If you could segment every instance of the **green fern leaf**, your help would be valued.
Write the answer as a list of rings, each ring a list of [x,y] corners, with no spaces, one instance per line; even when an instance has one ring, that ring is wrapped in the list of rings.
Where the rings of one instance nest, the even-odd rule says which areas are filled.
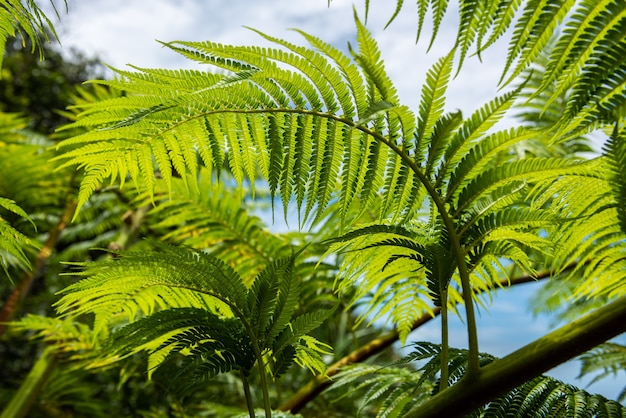
[[[189,249],[181,249],[158,244],[158,252],[130,252],[115,259],[96,263],[76,263],[86,269],[76,275],[88,278],[66,288],[62,292],[63,296],[57,304],[58,312],[79,314],[89,312],[94,312],[104,315],[102,319],[104,325],[110,316],[120,312],[127,312],[132,319],[139,311],[148,315],[165,302],[173,307],[198,306],[211,306],[210,300],[219,301],[223,308],[230,309],[240,318],[248,316],[247,291],[240,277],[229,267],[221,261],[207,254]]]
[[[563,21],[567,13],[576,3],[572,0],[561,0],[555,1],[535,0],[527,3],[515,27],[509,46],[505,67],[501,81],[512,66],[513,60],[518,59],[517,66],[511,71],[507,80],[504,84],[508,84],[535,60],[549,41],[558,25]]]
[[[438,168],[436,186],[441,186],[457,165],[470,151],[474,147],[481,143],[484,136],[504,115],[507,110],[511,107],[517,94],[519,93],[519,89],[498,97],[487,103],[477,110],[458,128],[446,149],[443,160]],[[506,134],[494,134],[499,137],[506,136]],[[496,149],[497,145],[492,143]]]
[[[0,217],[0,263],[6,275],[9,276],[8,267],[15,265],[25,270],[30,267],[30,260],[26,253],[27,251],[39,247],[36,243],[20,232],[12,227],[1,215]],[[10,211],[16,214],[32,223],[33,222],[23,210],[18,206],[12,200],[0,197],[0,207]]]
[[[429,143],[431,148],[436,146],[426,140],[432,135],[435,125],[443,113],[445,102],[445,96],[452,68],[454,54],[454,50],[447,55],[439,59],[427,73],[425,83],[422,88],[418,118],[418,128],[416,135],[418,146],[418,156],[422,155],[422,151]],[[430,156],[434,152],[429,152]]]
[[[261,335],[264,339],[264,346],[271,346],[278,335],[283,332],[290,322],[297,307],[300,290],[299,279],[293,270],[294,268],[294,255],[291,258],[279,260],[268,267],[262,274],[268,274],[275,277],[278,283],[275,306],[273,308],[273,316],[264,329]]]

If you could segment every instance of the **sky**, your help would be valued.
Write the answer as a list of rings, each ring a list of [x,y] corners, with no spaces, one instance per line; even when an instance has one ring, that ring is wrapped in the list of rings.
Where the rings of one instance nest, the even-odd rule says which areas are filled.
[[[259,36],[245,27],[252,27],[270,35],[305,45],[303,37],[288,29],[298,28],[347,51],[347,44],[355,40],[354,9],[363,20],[365,0],[333,0],[329,7],[327,0],[68,0],[69,12],[65,12],[62,1],[55,0],[60,12],[60,21],[53,19],[63,48],[74,47],[88,55],[97,54],[102,61],[115,68],[127,69],[126,64],[142,67],[175,68],[198,68],[198,65],[163,47],[157,41],[211,41],[237,45],[263,44]],[[416,45],[416,16],[414,2],[405,2],[404,10],[388,28],[384,27],[392,12],[395,1],[373,0],[367,22],[368,27],[379,44],[387,71],[398,89],[401,102],[417,110],[422,83],[431,64],[449,52],[456,34],[456,14],[451,3],[449,17],[444,21],[434,47],[426,53],[430,33],[427,27]],[[483,311],[479,321],[481,350],[500,357],[543,335],[549,328],[547,317],[534,318],[530,313],[529,302],[538,285],[525,285],[513,292],[500,291],[488,311]],[[507,46],[506,39],[497,43],[482,56],[482,63],[475,57],[469,58],[460,74],[453,80],[448,92],[447,110],[462,110],[465,117],[496,95]],[[608,379],[593,385],[588,389],[613,399],[626,383],[626,374],[622,374],[615,380]],[[584,388],[588,381],[577,381],[578,363],[563,365],[550,374]],[[437,341],[439,332],[434,322],[418,331],[413,339]],[[460,322],[453,327],[451,343],[459,347],[465,345],[465,332]]]

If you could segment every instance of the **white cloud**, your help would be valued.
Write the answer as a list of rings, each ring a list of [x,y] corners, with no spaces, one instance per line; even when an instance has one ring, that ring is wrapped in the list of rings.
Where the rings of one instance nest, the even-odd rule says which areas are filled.
[[[62,14],[59,26],[62,45],[75,47],[89,54],[98,54],[105,63],[117,68],[123,68],[128,64],[144,67],[188,68],[197,65],[158,44],[156,40],[167,42],[176,40],[199,41],[209,40],[229,44],[261,44],[260,37],[243,26],[249,26],[273,36],[299,43],[305,42],[298,34],[287,29],[295,27],[342,48],[354,40],[356,30],[353,18],[353,2],[349,0],[334,0],[329,8],[325,0],[294,1],[290,0],[257,1],[249,0],[228,1],[224,0],[93,0],[87,1],[69,0],[69,14]],[[401,100],[413,108],[417,107],[421,86],[426,72],[435,61],[450,50],[456,31],[456,19],[454,10],[443,24],[433,49],[427,55],[426,48],[430,39],[430,28],[426,26],[419,44],[415,43],[417,17],[412,3],[405,5],[405,9],[388,29],[382,30],[392,13],[389,3],[372,2],[367,24],[378,42],[390,76],[398,88]],[[494,95],[501,65],[493,64],[503,55],[502,48],[493,49],[486,65],[480,65],[476,59],[469,59],[466,67],[450,87],[448,106],[450,110],[462,109],[467,115]],[[359,15],[364,18],[364,2],[356,1],[356,7]]]

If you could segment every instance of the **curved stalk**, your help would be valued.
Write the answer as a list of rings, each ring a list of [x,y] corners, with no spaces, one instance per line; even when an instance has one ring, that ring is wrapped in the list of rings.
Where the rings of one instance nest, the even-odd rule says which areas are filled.
[[[277,113],[311,115],[336,121],[367,134],[386,145],[403,160],[426,190],[436,207],[450,239],[451,250],[454,254],[460,278],[466,313],[469,355],[467,373],[470,377],[479,373],[479,352],[475,312],[473,304],[472,292],[469,274],[465,260],[465,254],[453,219],[447,211],[445,201],[416,163],[407,153],[387,137],[360,124],[350,119],[327,113],[312,110],[277,108],[266,108],[264,109],[214,110],[207,112],[202,112],[191,118],[185,119],[185,123],[194,118],[203,118],[209,115],[225,113],[238,114],[260,114]],[[179,124],[173,124],[161,133],[176,129]]]

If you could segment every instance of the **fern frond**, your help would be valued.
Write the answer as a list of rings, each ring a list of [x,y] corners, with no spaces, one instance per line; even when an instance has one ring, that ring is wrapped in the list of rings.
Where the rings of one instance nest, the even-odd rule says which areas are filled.
[[[287,238],[277,234],[270,233],[263,221],[252,214],[252,210],[222,182],[218,183],[213,182],[207,169],[202,168],[198,171],[197,190],[190,190],[183,179],[173,178],[171,193],[167,191],[167,187],[163,181],[156,181],[153,199],[147,194],[141,195],[138,205],[151,205],[150,201],[154,200],[155,205],[147,213],[147,222],[151,230],[169,242],[184,245],[203,250],[224,261],[249,283],[263,268],[273,260],[289,256],[292,248]]]
[[[579,357],[581,364],[580,377],[598,372],[600,373],[593,378],[591,384],[607,376],[623,371],[626,367],[626,347],[616,343],[607,342],[586,353]],[[618,400],[623,401],[624,391],[622,391],[622,397]]]
[[[360,412],[378,409],[376,417],[396,416],[429,398],[432,387],[431,382],[420,382],[421,374],[406,368],[391,366],[382,367],[373,365],[361,364],[355,364],[343,368],[335,377],[334,385],[329,388],[330,393],[337,392],[348,389],[351,394],[365,391],[361,400]]]
[[[611,138],[606,144],[604,157],[598,158],[595,162],[596,167],[595,175],[589,176],[587,181],[579,184],[570,184],[568,193],[558,192],[562,199],[567,199],[569,203],[564,202],[558,207],[568,215],[579,219],[561,232],[557,239],[565,244],[557,252],[553,266],[562,266],[572,262],[579,262],[578,266],[569,273],[573,278],[582,273],[591,279],[579,282],[577,289],[573,294],[575,298],[604,296],[613,297],[622,295],[626,289],[622,279],[626,270],[626,262],[624,242],[624,212],[622,203],[624,199],[623,161],[624,157],[623,136],[623,129],[616,127]],[[547,192],[553,192],[559,190],[554,187]],[[566,185],[555,185],[562,190]]]
[[[36,249],[39,245],[34,241],[14,228],[8,221],[4,219],[0,212],[0,263],[6,275],[10,277],[8,270],[10,266],[16,266],[25,270],[30,267],[30,260],[26,253],[30,250]],[[13,200],[0,197],[0,207],[7,210],[32,223],[32,222],[24,210],[15,204]]]
[[[567,13],[576,3],[571,0],[564,0],[552,1],[539,0],[527,2],[515,27],[509,46],[503,77],[512,66],[514,60],[519,60],[516,66],[510,73],[504,84],[508,84],[535,60],[549,41],[557,27],[564,19]]]
[[[21,1],[1,0],[0,5],[0,52],[2,52],[0,59],[0,68],[2,64],[6,42],[9,37],[15,37],[18,33],[32,42],[32,52],[39,48],[41,58],[43,58],[43,50],[41,47],[43,41],[49,41],[48,31],[45,30],[50,30],[55,38],[56,36],[52,23],[40,7],[34,0]],[[52,6],[56,9],[54,2],[51,2]],[[64,0],[66,7],[68,3]]]
[[[405,364],[413,362],[425,362],[418,370],[422,373],[418,384],[422,384],[429,381],[434,383],[437,382],[441,365],[440,357],[441,353],[441,345],[429,342],[416,342],[411,345],[412,351],[401,359],[397,364]],[[449,348],[449,386],[461,377],[467,364],[467,350],[461,349]],[[482,366],[491,363],[496,358],[486,353],[480,353],[480,362]]]
[[[278,48],[237,47],[205,42],[179,42],[166,45],[176,52],[226,71],[224,75],[196,72],[171,72],[143,69],[119,73],[121,79],[104,83],[113,88],[132,92],[126,96],[88,105],[79,105],[82,113],[77,121],[68,127],[85,127],[93,130],[61,142],[63,165],[84,167],[86,173],[79,196],[80,207],[104,180],[123,182],[127,176],[150,194],[154,189],[156,172],[161,176],[171,191],[175,171],[189,182],[189,187],[197,188],[198,154],[205,167],[218,171],[225,162],[240,185],[244,180],[253,185],[259,171],[268,181],[271,195],[280,195],[286,209],[293,195],[302,213],[301,224],[315,211],[319,216],[336,195],[342,203],[342,214],[359,201],[364,208],[382,189],[394,192],[386,194],[383,211],[397,214],[410,212],[418,205],[416,180],[406,161],[389,147],[396,147],[407,155],[413,147],[415,117],[407,108],[398,104],[397,93],[385,72],[378,48],[364,26],[357,20],[359,51],[352,50],[354,61],[314,37],[304,35],[317,51],[263,35]],[[380,102],[389,103],[388,107],[376,110]],[[346,180],[339,188],[338,179]]]
[[[336,243],[330,247],[329,252],[339,252],[343,257],[338,277],[340,281],[337,288],[341,291],[354,291],[353,297],[350,303],[366,300],[368,308],[361,317],[361,322],[366,316],[370,322],[380,318],[389,318],[398,329],[402,340],[406,338],[415,320],[424,312],[430,312],[431,308],[425,301],[430,298],[437,307],[441,305],[441,292],[447,288],[455,269],[445,236],[436,226],[416,225],[405,227],[397,225],[370,225],[354,230],[332,241]]]
[[[626,414],[626,408],[622,405],[615,401],[609,400],[602,396],[589,393],[549,377],[540,376],[525,383],[504,396],[492,402],[485,408],[471,416],[497,417],[513,413],[517,416],[558,417],[583,417],[587,416],[602,417],[620,417]]]
[[[276,292],[275,302],[272,312],[273,314],[271,320],[261,324],[262,333],[258,334],[264,336],[264,346],[270,346],[276,338],[285,328],[292,319],[295,312],[300,294],[300,285],[299,280],[294,271],[294,257],[280,260],[272,264],[265,269],[257,280],[270,281],[265,278],[269,275],[272,279],[277,281],[278,287]]]
[[[237,319],[220,317],[206,310],[197,308],[176,308],[157,312],[128,325],[112,334],[110,341],[104,346],[103,351],[108,356],[115,359],[141,351],[148,351],[150,370],[154,369],[182,354],[184,358],[183,363],[173,380],[181,379],[192,383],[235,369],[240,369],[247,373],[256,361],[249,337],[241,322]]]
[[[626,233],[626,180],[624,177],[626,162],[626,127],[620,127],[617,123],[612,134],[606,143],[604,149],[604,153],[607,157],[609,168],[611,172],[608,181],[610,185],[615,207],[617,211],[617,215],[621,230]]]
[[[140,314],[147,315],[164,306],[177,307],[195,306],[210,309],[218,305],[223,309],[230,309],[240,316],[248,316],[247,290],[239,276],[223,262],[216,258],[198,251],[167,246],[160,244],[155,252],[129,252],[113,260],[106,260],[95,263],[76,263],[85,270],[75,273],[81,277],[89,277],[66,288],[62,291],[63,296],[57,304],[58,312],[78,314],[93,312],[100,316],[103,325],[115,314],[124,312],[132,318]]]
[[[504,115],[507,110],[512,106],[516,96],[519,92],[519,89],[498,97],[488,102],[473,113],[468,119],[464,120],[461,126],[454,132],[454,136],[446,148],[443,159],[438,167],[435,185],[439,187],[448,179],[452,172],[467,154],[472,154],[471,150],[475,148],[479,150],[483,149],[482,156],[488,155],[490,151],[494,151],[500,147],[498,142],[486,140],[486,144],[490,144],[491,148],[486,145],[480,146],[484,136]],[[494,134],[498,138],[504,139],[506,137],[511,138],[512,134],[524,135],[524,131],[512,131],[508,133]],[[473,161],[471,155],[467,161]],[[449,187],[450,191],[455,187]],[[524,140],[520,138],[515,140]]]
[[[454,50],[447,55],[441,58],[434,65],[427,73],[425,82],[422,88],[418,118],[418,128],[416,132],[417,148],[415,157],[420,158],[424,154],[423,149],[427,146],[432,147],[429,153],[429,160],[434,161],[439,161],[432,155],[438,155],[431,150],[438,145],[432,141],[427,141],[433,133],[435,125],[442,115],[445,104],[445,96],[451,73],[454,54]]]
[[[476,201],[501,187],[519,182],[546,182],[567,175],[582,175],[591,174],[590,165],[583,162],[572,161],[564,159],[552,158],[528,158],[502,164],[484,171],[468,183],[466,187],[457,192],[457,200],[458,204],[457,215],[468,209],[472,203]]]
[[[34,339],[43,341],[55,348],[56,352],[67,356],[67,359],[75,361],[84,360],[93,360],[100,346],[99,341],[88,325],[76,321],[72,318],[64,319],[46,317],[38,315],[29,314],[11,324],[12,329],[23,332],[32,332]]]

